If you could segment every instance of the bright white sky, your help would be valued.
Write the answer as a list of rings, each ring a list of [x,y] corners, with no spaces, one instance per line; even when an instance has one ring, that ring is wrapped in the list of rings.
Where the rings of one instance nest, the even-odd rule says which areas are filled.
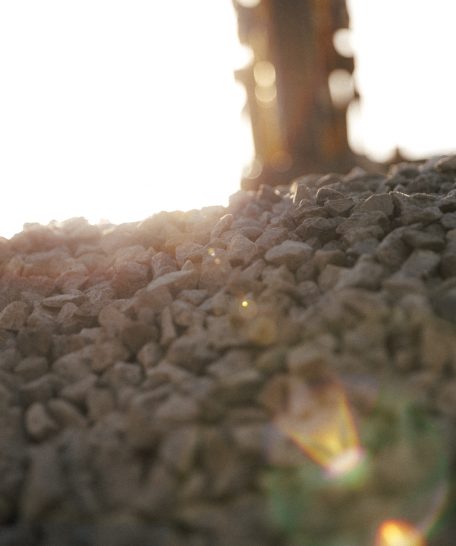
[[[8,237],[21,230],[24,222],[62,220],[75,216],[84,216],[95,223],[104,218],[116,223],[143,219],[160,210],[188,209],[227,203],[228,196],[238,190],[241,171],[252,155],[251,133],[247,123],[241,124],[241,111],[245,98],[243,88],[234,81],[233,70],[246,63],[245,53],[237,41],[236,19],[230,0],[211,0],[160,2],[148,0],[0,0],[0,179],[3,190],[0,206],[0,235]]]
[[[455,66],[456,38],[455,26],[456,18],[456,0],[348,0],[353,31],[353,45],[356,50],[356,82],[362,98],[360,115],[349,116],[351,142],[357,151],[366,152],[375,159],[382,161],[388,159],[397,145],[406,154],[415,159],[456,150],[456,71]]]
[[[0,235],[8,237],[22,229],[23,222],[41,222],[84,216],[95,223],[104,218],[116,223],[142,219],[160,210],[190,209],[215,204],[225,204],[229,195],[238,189],[241,170],[253,153],[250,132],[240,115],[245,93],[234,81],[232,70],[246,62],[237,43],[236,22],[230,0],[211,0],[160,2],[148,0],[0,0],[0,181],[3,192],[0,204]],[[352,144],[382,160],[397,145],[418,156],[454,148],[456,73],[451,55],[456,51],[456,1],[448,0],[349,0],[358,56],[357,82],[363,96],[362,116],[352,123]]]

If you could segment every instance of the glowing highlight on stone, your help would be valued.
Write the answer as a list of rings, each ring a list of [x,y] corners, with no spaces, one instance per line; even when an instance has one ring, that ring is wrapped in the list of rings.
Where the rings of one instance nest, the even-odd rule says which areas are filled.
[[[421,532],[416,528],[407,522],[400,520],[388,520],[383,522],[378,530],[376,539],[375,546],[426,546],[426,542]]]
[[[235,301],[233,310],[236,317],[242,320],[249,320],[253,319],[257,316],[258,312],[258,307],[255,301],[247,296],[245,295]]]

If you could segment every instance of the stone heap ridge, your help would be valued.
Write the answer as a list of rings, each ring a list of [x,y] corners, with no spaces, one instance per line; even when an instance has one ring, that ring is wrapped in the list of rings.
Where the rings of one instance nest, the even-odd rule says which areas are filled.
[[[230,546],[261,546],[291,544],[280,531],[271,529],[262,477],[266,468],[289,468],[303,463],[307,456],[278,431],[273,420],[282,407],[290,381],[314,381],[326,374],[337,376],[357,416],[367,415],[375,401],[378,385],[393,385],[451,428],[456,418],[456,156],[414,164],[397,164],[386,176],[355,169],[350,174],[307,175],[284,187],[263,186],[256,192],[240,191],[231,196],[229,206],[157,214],[138,223],[93,226],[80,217],[46,226],[31,224],[13,238],[0,241],[0,545],[5,545]]]

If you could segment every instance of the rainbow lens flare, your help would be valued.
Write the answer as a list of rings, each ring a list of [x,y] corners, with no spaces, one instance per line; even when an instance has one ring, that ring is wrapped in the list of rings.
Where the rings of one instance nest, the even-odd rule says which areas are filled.
[[[277,424],[280,430],[302,449],[304,453],[321,466],[332,476],[340,476],[349,472],[358,466],[364,458],[364,452],[360,445],[359,436],[345,394],[339,386],[331,383],[323,386],[316,390],[301,384],[291,388],[288,411],[281,414],[277,419]]]
[[[420,531],[409,523],[405,521],[392,519],[382,523],[378,530],[376,539],[375,546],[426,546],[426,542],[425,539]]]

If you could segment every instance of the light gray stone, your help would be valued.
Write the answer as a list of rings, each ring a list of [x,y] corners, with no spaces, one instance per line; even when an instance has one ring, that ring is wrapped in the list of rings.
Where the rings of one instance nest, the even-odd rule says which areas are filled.
[[[267,429],[266,425],[259,423],[255,423],[251,424],[243,424],[233,427],[232,431],[232,435],[235,443],[240,452],[248,456],[257,456],[262,455],[262,444],[263,446],[266,438]]]
[[[456,171],[456,155],[452,155],[440,159],[435,165],[436,170],[442,172],[446,173],[447,172],[451,172],[449,173]]]
[[[453,419],[456,417],[456,382],[454,379],[442,385],[439,391],[437,396],[436,405],[439,411],[444,415]]]
[[[56,308],[60,309],[64,304],[71,303],[77,305],[81,303],[85,298],[84,294],[80,290],[75,290],[70,293],[56,295],[47,297],[42,300],[43,307]]]
[[[428,232],[417,229],[410,228],[404,232],[402,238],[405,243],[413,248],[417,248],[422,249],[436,251],[441,251],[445,245],[445,242],[443,234]]]
[[[153,466],[137,495],[132,501],[137,512],[144,518],[153,519],[169,517],[175,507],[175,499],[177,492],[178,483],[176,478],[169,472],[162,462]]]
[[[25,303],[21,301],[13,301],[6,306],[0,313],[0,328],[16,331],[20,330],[24,325],[28,317],[29,313],[29,306]]]
[[[207,317],[208,339],[210,346],[217,350],[222,350],[228,348],[243,346],[245,342],[241,340],[233,325],[229,316],[224,315],[219,317]]]
[[[197,426],[180,427],[175,430],[170,431],[165,437],[160,446],[159,456],[163,463],[172,470],[182,475],[188,473],[192,468],[196,454],[196,450],[198,446],[199,438],[199,431]]]
[[[109,369],[105,375],[106,378],[114,388],[118,390],[125,386],[137,386],[142,382],[143,376],[143,370],[137,363],[117,362]]]
[[[170,307],[165,307],[161,313],[160,318],[160,327],[161,333],[160,342],[162,346],[166,346],[174,340],[177,336],[176,330],[173,322],[172,315]]]
[[[48,365],[46,357],[36,356],[29,356],[22,360],[15,366],[14,370],[15,374],[19,376],[25,381],[31,381],[40,377],[46,373],[48,369]]]
[[[394,206],[392,198],[389,194],[385,193],[381,194],[374,194],[369,197],[354,209],[360,211],[379,211],[383,212],[387,216],[391,216],[394,210]]]
[[[393,298],[397,299],[406,294],[411,293],[423,294],[426,290],[425,286],[422,280],[415,277],[409,278],[399,274],[396,274],[383,280],[382,287],[388,291]]]
[[[257,254],[257,248],[255,244],[250,240],[246,237],[240,234],[237,234],[232,237],[227,247],[227,256],[230,262],[235,262],[243,264],[246,264],[252,261]]]
[[[90,372],[90,368],[93,358],[94,346],[88,346],[76,351],[65,355],[56,360],[52,365],[52,370],[64,379],[70,381],[76,381],[85,377]]]
[[[36,521],[41,521],[48,516],[63,498],[65,493],[65,482],[56,447],[48,444],[33,449],[30,459],[30,463],[20,501],[20,509],[25,521],[31,522]]]
[[[35,302],[33,311],[28,317],[26,322],[27,326],[34,328],[48,328],[54,331],[57,323],[57,319],[54,313],[46,310],[37,302]]]
[[[312,196],[312,189],[317,181],[321,177],[317,174],[312,174],[314,173],[302,176],[293,181],[290,186],[290,190],[293,201],[293,203],[298,204],[302,199],[306,199]]]
[[[170,255],[165,252],[161,251],[153,255],[150,262],[154,280],[160,277],[176,271],[178,268],[176,262]]]
[[[87,394],[90,390],[97,382],[97,375],[90,373],[85,375],[81,379],[66,386],[60,391],[60,396],[65,399],[69,400],[69,401],[79,405],[84,405],[86,398]]]
[[[158,406],[154,414],[154,419],[176,422],[181,422],[194,421],[199,415],[200,411],[198,405],[193,398],[189,396],[183,396],[176,393],[173,394]]]
[[[173,299],[170,289],[167,287],[162,287],[156,286],[152,289],[142,289],[137,291],[132,301],[132,306],[135,310],[138,316],[144,312],[155,313],[159,313],[166,307],[172,303]]]
[[[34,402],[27,410],[25,414],[25,428],[30,437],[34,440],[41,441],[47,438],[58,430],[58,426],[54,419],[53,420],[46,410],[43,404],[39,402]]]
[[[407,257],[410,252],[406,245],[403,241],[403,237],[405,232],[403,228],[399,228],[390,232],[381,242],[376,249],[375,256],[382,264],[395,269],[400,267]]]
[[[198,288],[203,289],[212,294],[216,292],[220,289],[220,286],[227,282],[232,271],[232,267],[228,258],[227,251],[216,248],[210,248],[207,255],[203,256],[201,267],[200,278]]]
[[[80,315],[95,317],[98,315],[102,308],[112,302],[115,297],[115,293],[110,283],[103,281],[102,282],[89,288],[85,293],[87,297],[87,301],[81,304],[79,308]]]
[[[454,338],[453,330],[443,321],[438,322],[429,320],[422,330],[420,338],[420,347],[419,356],[422,364],[425,369],[432,370],[437,373],[442,374],[447,367],[450,368],[453,362],[456,362],[455,358],[456,352],[456,342]]]
[[[294,347],[287,352],[286,359],[286,364],[289,371],[294,374],[303,375],[308,374],[312,375],[324,371],[326,367],[330,364],[330,355],[328,351],[314,343],[303,343]]]
[[[91,368],[96,374],[104,371],[118,361],[123,361],[127,359],[129,355],[129,352],[125,346],[117,339],[113,339],[108,341],[100,341],[95,344],[92,349]]]
[[[71,427],[82,428],[86,426],[86,420],[79,410],[71,403],[61,398],[56,398],[48,401],[47,408],[52,418],[57,422],[60,427],[64,428]]]
[[[436,270],[440,262],[440,256],[436,253],[430,250],[415,250],[403,264],[400,270],[400,274],[410,277],[426,278],[432,275]]]
[[[355,204],[354,200],[348,197],[337,199],[331,200],[327,200],[324,205],[324,208],[330,216],[334,217],[339,216],[344,216],[350,212],[353,208]]]
[[[263,252],[282,242],[287,239],[288,235],[288,230],[283,227],[269,227],[263,231],[263,232],[255,241],[256,246],[259,252]]]
[[[35,402],[44,402],[54,396],[63,385],[63,380],[49,373],[40,377],[21,386],[19,390],[21,400],[26,404],[31,404]]]
[[[190,371],[197,373],[202,372],[205,366],[208,362],[216,357],[216,353],[209,349],[207,335],[203,332],[195,332],[197,333],[183,335],[172,341],[166,354],[166,360],[173,364],[177,364]]]
[[[379,210],[371,210],[373,211],[354,212],[346,219],[341,222],[337,227],[336,232],[341,235],[343,235],[352,230],[358,230],[364,228],[375,228],[379,229],[384,233],[389,227],[389,221],[387,215],[383,212]]]
[[[210,239],[212,240],[220,237],[221,234],[228,229],[229,229],[234,220],[233,214],[229,213],[222,216],[217,222],[212,229],[210,235]]]
[[[447,278],[452,277],[456,275],[456,240],[449,242],[441,258],[441,272],[443,277]]]
[[[166,288],[177,291],[179,290],[195,288],[195,276],[193,271],[187,270],[183,270],[179,271],[173,271],[160,276],[149,283],[146,289],[147,292],[153,292],[157,289],[161,289]]]
[[[18,349],[26,356],[33,355],[46,356],[49,352],[52,342],[52,330],[44,326],[36,327],[37,328],[23,327],[18,333],[16,340]]]
[[[441,217],[440,222],[445,229],[448,230],[455,229],[456,227],[456,212],[447,212]]]
[[[314,237],[316,237],[323,242],[328,241],[333,238],[338,224],[337,220],[333,218],[327,218],[319,216],[307,218],[296,228],[296,234],[304,239],[308,239]]]
[[[391,193],[394,202],[400,212],[400,219],[403,225],[409,225],[415,223],[422,223],[426,225],[439,220],[443,215],[439,208],[436,205],[436,200],[431,195],[423,194],[415,194],[411,196],[395,191]]]
[[[313,250],[309,245],[303,242],[290,240],[287,240],[271,248],[266,252],[265,257],[266,261],[275,265],[286,265],[289,269],[294,270],[298,268],[303,263],[311,258]]]
[[[187,302],[192,305],[197,306],[201,304],[208,296],[207,290],[201,289],[193,289],[191,290],[183,290],[179,295],[180,301]]]
[[[69,302],[63,305],[60,310],[57,316],[56,321],[60,324],[61,330],[66,333],[78,332],[80,325],[80,318],[78,313],[79,309],[77,305],[73,303]]]
[[[97,421],[114,410],[115,406],[115,402],[113,394],[108,388],[91,388],[87,394],[86,401],[89,418],[93,421]]]
[[[204,251],[203,245],[190,241],[183,243],[176,246],[175,253],[177,265],[181,268],[188,259],[192,260],[201,261],[202,255]]]
[[[158,365],[150,369],[146,370],[146,380],[144,384],[144,389],[152,388],[156,385],[164,383],[169,387],[172,386],[180,385],[187,380],[193,378],[193,374],[183,368],[183,367],[175,365],[163,359],[158,364]]]
[[[144,318],[141,313],[138,316],[138,321],[129,321],[122,330],[120,336],[121,341],[129,353],[135,354],[148,342],[152,340],[158,339],[158,328],[148,317]]]
[[[159,344],[155,341],[150,341],[142,347],[137,356],[138,361],[139,361],[145,370],[156,365],[159,361],[162,355],[162,350]]]
[[[313,259],[313,261],[318,271],[321,272],[325,268],[327,264],[332,264],[338,266],[345,266],[345,254],[340,250],[326,250],[320,249],[316,250]]]
[[[322,271],[318,277],[318,286],[323,292],[335,287],[341,277],[345,272],[349,271],[347,268],[331,264],[327,264]]]
[[[323,205],[326,201],[344,198],[344,194],[330,187],[326,186],[319,188],[316,194],[315,198],[318,205]]]
[[[173,318],[173,322],[178,326],[187,327],[191,326],[191,325],[196,318],[197,313],[194,306],[187,302],[178,299],[173,301],[171,305],[171,313]]]
[[[115,302],[103,307],[98,316],[98,321],[100,325],[104,328],[108,335],[113,337],[118,336],[130,321],[125,315],[118,307],[118,306]]]
[[[377,263],[369,257],[364,258],[360,258],[354,267],[343,271],[334,288],[339,289],[349,287],[353,287],[364,288],[370,290],[375,290],[379,288],[383,279],[386,275],[385,270],[382,265]]]

